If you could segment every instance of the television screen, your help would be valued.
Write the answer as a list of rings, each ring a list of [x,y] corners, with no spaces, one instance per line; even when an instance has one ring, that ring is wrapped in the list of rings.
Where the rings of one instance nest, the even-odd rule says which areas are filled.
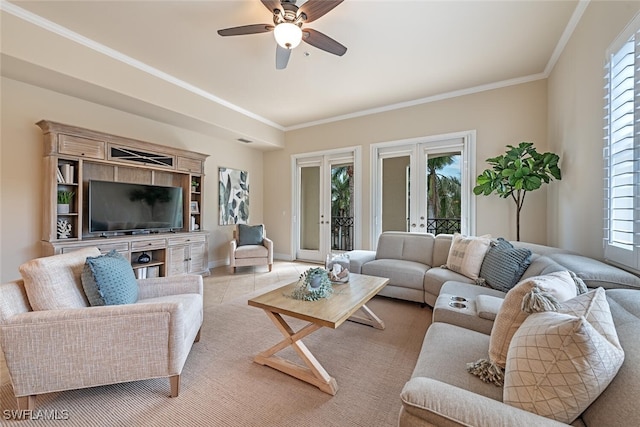
[[[183,196],[181,187],[173,187],[104,181],[90,180],[88,189],[89,197],[89,232],[93,233],[102,232],[122,232],[144,230],[164,230],[179,229],[183,227]]]

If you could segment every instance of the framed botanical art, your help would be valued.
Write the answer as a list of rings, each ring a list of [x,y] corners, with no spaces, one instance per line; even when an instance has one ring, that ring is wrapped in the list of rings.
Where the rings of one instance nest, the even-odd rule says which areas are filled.
[[[249,219],[249,179],[248,172],[229,168],[219,167],[219,225],[244,224],[248,223]]]

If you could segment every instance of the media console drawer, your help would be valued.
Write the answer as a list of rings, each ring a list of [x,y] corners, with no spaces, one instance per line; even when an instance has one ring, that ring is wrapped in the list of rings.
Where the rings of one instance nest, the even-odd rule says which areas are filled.
[[[156,239],[152,240],[143,240],[139,241],[131,242],[131,252],[140,251],[153,250],[158,249],[162,249],[166,248],[166,243],[165,239]]]
[[[168,239],[168,245],[171,246],[181,245],[195,243],[205,242],[206,240],[205,235],[199,235],[197,236],[191,235],[188,236],[174,237]]]

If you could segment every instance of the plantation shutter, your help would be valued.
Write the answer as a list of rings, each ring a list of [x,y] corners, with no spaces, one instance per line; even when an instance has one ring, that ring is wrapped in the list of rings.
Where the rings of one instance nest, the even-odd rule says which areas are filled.
[[[604,129],[605,205],[604,238],[605,258],[636,270],[640,270],[640,201],[640,30],[640,20],[637,16],[629,27],[608,50],[605,80],[605,125]]]

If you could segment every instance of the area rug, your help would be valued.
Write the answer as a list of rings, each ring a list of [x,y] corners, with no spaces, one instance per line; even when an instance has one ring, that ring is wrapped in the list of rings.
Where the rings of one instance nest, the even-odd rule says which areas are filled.
[[[0,388],[0,425],[79,426],[309,426],[395,426],[401,405],[399,394],[404,384],[410,377],[431,317],[431,310],[412,303],[376,296],[368,305],[385,323],[387,329],[381,330],[348,321],[335,330],[324,328],[304,339],[305,344],[336,380],[339,388],[335,396],[331,396],[310,385],[271,368],[253,363],[253,356],[281,340],[281,335],[262,310],[248,306],[244,297],[225,304],[207,307],[200,343],[195,343],[183,369],[180,394],[177,398],[169,398],[169,383],[167,379],[156,379],[41,395],[37,396],[37,409],[32,415],[36,420],[11,421],[10,411],[18,409],[9,384]],[[287,350],[278,354],[298,363],[297,355],[293,351]],[[295,327],[305,324],[292,320]]]

